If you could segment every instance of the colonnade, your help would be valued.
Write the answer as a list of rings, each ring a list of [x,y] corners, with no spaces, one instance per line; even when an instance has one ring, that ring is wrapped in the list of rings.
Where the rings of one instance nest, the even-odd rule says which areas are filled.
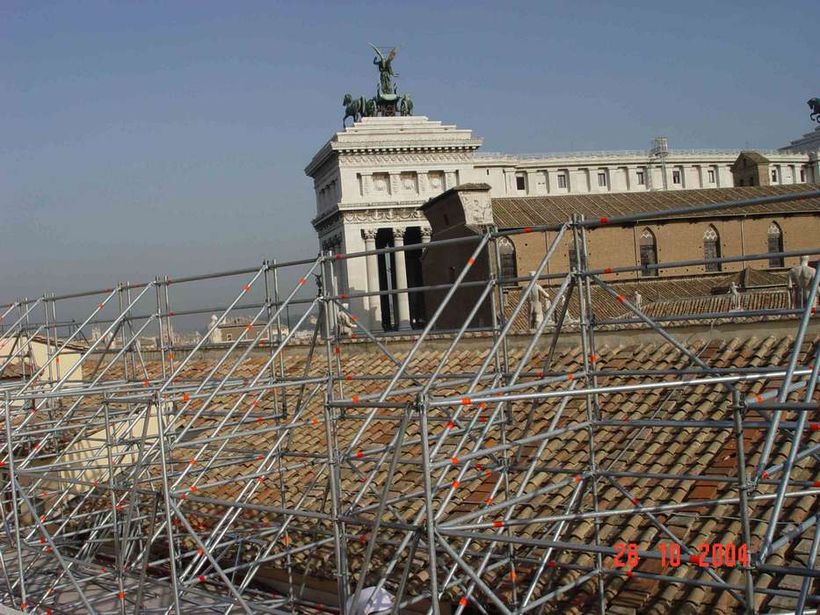
[[[396,294],[398,330],[411,330],[410,303],[409,305],[406,251],[400,249],[394,253]],[[367,293],[389,290],[381,287],[379,279],[378,254],[369,254],[366,258],[367,284]],[[365,298],[365,309],[370,316],[370,325],[373,331],[381,329],[381,301],[379,296],[373,295]],[[376,250],[376,239],[379,229],[365,229],[361,231],[365,244],[365,250],[369,252]],[[393,227],[392,232],[394,248],[402,248],[405,244],[406,227]],[[430,241],[431,231],[430,227],[421,227],[421,243],[425,244]]]

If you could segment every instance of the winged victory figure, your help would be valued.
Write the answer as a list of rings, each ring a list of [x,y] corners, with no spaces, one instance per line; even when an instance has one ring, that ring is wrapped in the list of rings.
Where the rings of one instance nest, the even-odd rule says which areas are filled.
[[[396,56],[397,48],[392,48],[386,58],[380,49],[371,43],[370,45],[374,50],[377,55],[373,60],[373,64],[378,66],[380,77],[380,84],[379,93],[383,96],[388,96],[395,95],[395,87],[392,82],[393,77],[399,76],[393,71],[392,62]]]

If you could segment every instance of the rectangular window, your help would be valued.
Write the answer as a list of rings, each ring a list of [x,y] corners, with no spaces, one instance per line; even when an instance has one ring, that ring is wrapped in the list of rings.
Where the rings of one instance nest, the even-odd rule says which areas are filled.
[[[801,183],[805,183],[806,179],[806,173],[805,169],[801,169],[800,172],[800,181]]]
[[[681,183],[681,172],[678,170],[674,170],[672,174],[672,178],[673,184],[678,185],[682,184]]]
[[[638,171],[637,172],[637,184],[640,185],[645,185],[645,172],[641,170],[640,170]]]
[[[777,182],[777,171],[776,169],[772,169],[771,172],[771,181],[773,182]]]
[[[708,183],[713,184],[717,183],[716,182],[716,175],[714,170],[708,170]]]
[[[567,176],[565,173],[561,173],[557,175],[558,179],[558,187],[564,189],[568,188],[567,187]]]
[[[526,191],[526,179],[524,173],[517,173],[516,176],[516,186],[517,190],[522,191]]]
[[[601,187],[606,187],[607,185],[607,180],[606,173],[604,172],[599,172],[597,176],[598,180],[598,186]]]

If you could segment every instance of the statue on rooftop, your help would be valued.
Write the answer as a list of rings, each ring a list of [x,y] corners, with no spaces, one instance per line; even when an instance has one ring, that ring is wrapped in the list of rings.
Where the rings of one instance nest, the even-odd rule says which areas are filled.
[[[391,48],[388,53],[374,45],[370,44],[376,54],[372,63],[377,66],[379,71],[379,81],[375,96],[371,98],[360,97],[356,98],[349,94],[345,95],[342,102],[345,112],[343,119],[343,126],[346,126],[347,117],[353,118],[354,124],[366,117],[375,117],[412,116],[414,104],[409,94],[399,95],[397,86],[394,80],[398,75],[394,72],[392,63],[396,56],[397,48]]]
[[[807,103],[811,110],[810,117],[811,120],[820,123],[820,98],[816,97],[810,99]]]
[[[345,114],[343,118],[343,127],[346,126],[346,119],[349,117],[353,118],[353,123],[359,121],[363,115],[365,103],[363,97],[361,97],[354,99],[351,94],[347,93],[344,97],[342,103],[345,108]]]
[[[372,63],[377,66],[380,74],[380,84],[378,90],[379,97],[387,97],[396,95],[396,87],[392,81],[393,77],[399,76],[393,71],[392,62],[396,56],[397,48],[392,48],[389,52],[386,58],[380,49],[371,43],[370,45],[377,54]]]
[[[738,286],[733,280],[729,288],[729,293],[731,296],[731,311],[737,311],[741,310],[741,299]]]
[[[809,259],[808,255],[804,255],[800,257],[800,263],[789,270],[788,277],[788,285],[792,308],[797,309],[805,308],[810,294],[812,284],[816,273],[816,269],[808,265]]]
[[[349,313],[349,303],[345,303],[341,305],[343,309],[338,310],[337,317],[337,334],[338,338],[351,338],[353,335],[353,330],[358,327],[353,318]]]
[[[530,321],[530,328],[533,330],[539,329],[544,320],[545,304],[547,310],[552,304],[548,294],[536,281],[529,293]],[[530,277],[535,276],[535,271],[530,271]]]

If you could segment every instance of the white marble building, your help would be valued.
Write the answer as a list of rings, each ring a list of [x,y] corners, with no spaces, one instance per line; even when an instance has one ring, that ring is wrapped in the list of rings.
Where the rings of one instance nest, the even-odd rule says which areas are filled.
[[[660,157],[647,151],[629,151],[510,155],[477,152],[482,142],[469,131],[419,116],[366,118],[335,134],[313,158],[304,171],[313,179],[318,213],[313,220],[323,250],[348,253],[429,241],[429,227],[418,207],[431,198],[460,183],[483,182],[490,184],[493,197],[699,189],[733,186],[731,168],[741,150],[670,150]],[[420,251],[340,261],[337,282],[341,293],[352,293],[406,288],[421,285]],[[425,310],[419,294],[401,293],[396,297],[375,297],[350,300],[353,311],[366,314],[373,329],[407,329],[421,325]],[[771,161],[772,184],[820,183],[817,148],[808,143],[800,150],[760,151]]]
[[[820,127],[817,127],[812,131],[803,135],[801,138],[791,141],[790,144],[780,149],[783,152],[798,152],[815,153],[820,152]],[[815,155],[814,160],[816,166],[817,158]]]
[[[429,226],[419,208],[427,200],[468,179],[474,172],[473,152],[482,144],[471,132],[419,116],[366,118],[338,133],[319,150],[305,170],[306,174],[313,178],[317,204],[317,216],[313,221],[323,249],[349,253],[407,243],[422,243],[429,240]],[[419,252],[412,252],[391,258],[373,256],[343,262],[338,277],[340,292],[365,292],[420,284]],[[354,312],[367,313],[372,327],[408,329],[422,317],[423,309],[416,297],[403,294],[396,299],[373,297],[350,301]]]

